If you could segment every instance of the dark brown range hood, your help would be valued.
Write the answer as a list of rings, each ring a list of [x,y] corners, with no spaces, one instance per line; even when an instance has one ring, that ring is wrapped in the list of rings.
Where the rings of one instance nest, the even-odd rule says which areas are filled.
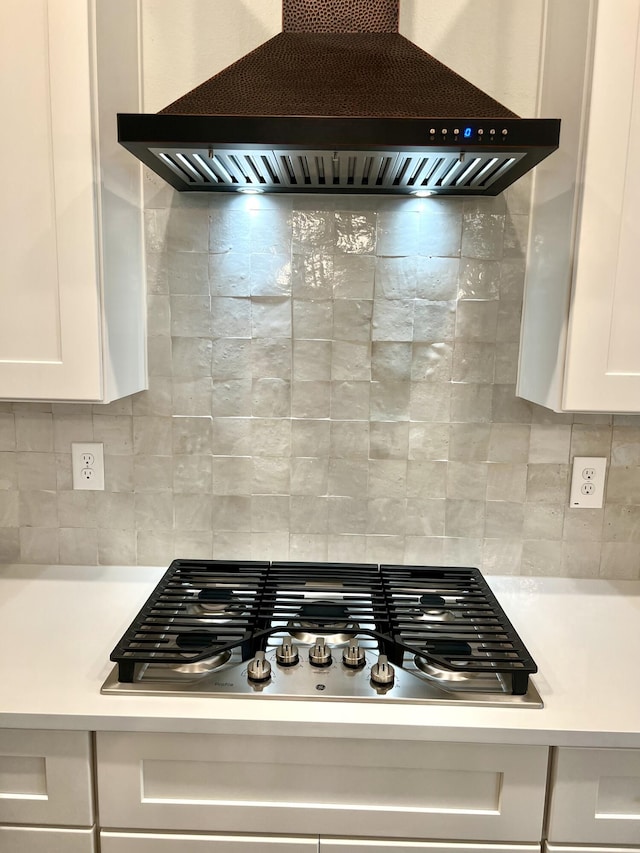
[[[399,0],[284,0],[283,32],[156,114],[118,114],[119,142],[179,191],[358,193],[473,196],[498,194],[559,147],[559,119],[522,119],[398,33]]]

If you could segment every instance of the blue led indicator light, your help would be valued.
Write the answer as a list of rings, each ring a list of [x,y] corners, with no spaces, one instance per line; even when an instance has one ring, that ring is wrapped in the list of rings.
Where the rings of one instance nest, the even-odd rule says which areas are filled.
[[[468,127],[464,129],[464,138],[466,139],[471,138],[472,134],[472,128]]]

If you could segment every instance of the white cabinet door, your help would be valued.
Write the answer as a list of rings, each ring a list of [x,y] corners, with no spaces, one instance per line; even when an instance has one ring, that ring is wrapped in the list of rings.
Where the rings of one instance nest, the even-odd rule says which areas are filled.
[[[553,843],[614,845],[640,845],[640,750],[559,748],[557,754],[552,777],[548,837]]]
[[[28,399],[106,401],[145,388],[143,278],[139,169],[125,150],[117,151],[116,110],[136,110],[138,99],[137,0],[2,0],[0,7],[0,110],[3,117],[0,150],[3,175],[0,202],[0,399]]]
[[[95,829],[64,829],[45,827],[0,826],[0,850],[4,853],[95,853]]]
[[[195,853],[318,853],[318,840],[269,836],[236,836],[114,832],[103,831],[100,835],[101,853],[180,853],[184,850]]]
[[[541,837],[548,753],[544,746],[483,745],[331,738],[97,733],[98,795],[101,824],[106,828],[125,828],[235,832],[265,832],[305,835],[435,838],[537,842]]]
[[[330,839],[320,838],[320,853],[380,853],[540,853],[540,844],[533,845],[486,844],[415,841],[404,839],[383,840],[371,839],[342,839],[338,838]]]
[[[0,823],[25,824],[47,824],[88,827],[93,825],[92,771],[89,733],[79,732],[32,731],[0,729]],[[0,842],[0,850],[4,850]]]
[[[560,845],[545,843],[543,847],[543,853],[640,853],[640,847],[626,847],[596,846]]]
[[[620,0],[616,3],[573,0],[558,3],[547,1],[547,30],[541,82],[540,114],[561,116],[561,148],[535,170],[527,279],[523,316],[517,395],[558,411],[640,412],[640,339],[637,328],[640,306],[637,253],[640,236],[640,175],[636,159],[640,154],[640,0]]]

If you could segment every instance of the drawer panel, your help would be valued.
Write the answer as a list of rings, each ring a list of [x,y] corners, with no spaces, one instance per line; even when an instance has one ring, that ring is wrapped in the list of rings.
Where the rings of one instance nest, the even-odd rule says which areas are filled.
[[[562,748],[557,750],[552,777],[549,841],[556,842],[615,845],[620,844],[640,844],[640,750],[608,749],[582,749]]]
[[[90,826],[94,823],[91,785],[92,772],[89,734],[82,732],[71,732],[12,730],[0,730],[0,822],[16,824],[40,824],[78,826]]]
[[[320,738],[248,737],[103,733],[98,735],[98,790],[102,824],[108,828],[144,828],[348,835],[529,841],[540,840],[548,753],[545,747],[530,747]]]
[[[380,853],[446,853],[540,853],[541,848],[540,844],[534,845],[482,844],[467,844],[438,842],[416,841],[404,839],[383,840],[371,839],[324,839],[320,839],[320,853]]]
[[[68,829],[19,827],[13,826],[0,826],[0,850],[4,853],[95,853],[96,849],[95,840],[95,833],[93,829]]]
[[[143,833],[110,832],[104,831],[100,833],[101,853],[180,853],[184,850],[195,853],[264,853],[318,853],[318,840],[280,837],[274,836],[238,836]]]

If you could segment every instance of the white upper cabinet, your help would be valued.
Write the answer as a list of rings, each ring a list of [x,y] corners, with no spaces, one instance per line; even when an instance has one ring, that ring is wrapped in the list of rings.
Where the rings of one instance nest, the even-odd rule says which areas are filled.
[[[562,117],[561,149],[535,170],[528,271],[524,305],[518,395],[557,411],[640,412],[640,291],[638,268],[640,241],[640,175],[635,158],[640,156],[640,0],[619,0],[615,3],[590,0],[547,0],[546,38],[541,77],[540,114]]]
[[[146,388],[144,280],[140,166],[117,142],[116,111],[139,111],[138,0],[2,0],[0,7],[0,107],[3,118],[0,151],[3,175],[0,205],[0,398],[14,400],[68,400],[106,402]]]

